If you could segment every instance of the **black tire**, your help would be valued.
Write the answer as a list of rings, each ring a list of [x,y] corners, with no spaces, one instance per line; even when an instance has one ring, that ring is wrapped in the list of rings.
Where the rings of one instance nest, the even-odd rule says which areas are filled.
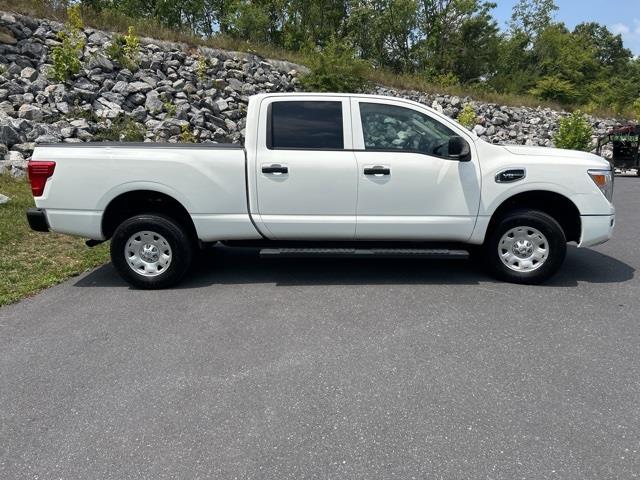
[[[135,287],[143,289],[161,289],[176,285],[184,276],[192,263],[194,243],[184,227],[169,217],[155,214],[141,214],[128,219],[118,226],[111,240],[110,252],[113,265],[124,280]],[[152,276],[147,276],[143,273],[139,273],[129,264],[129,260],[125,250],[129,241],[133,235],[142,232],[151,232],[150,242],[159,241],[166,246],[163,240],[171,247],[164,252],[171,259],[166,268],[158,266]],[[135,251],[135,244],[130,247]],[[149,243],[152,247],[156,245]]]
[[[552,217],[544,212],[528,209],[522,209],[507,213],[495,226],[489,233],[483,247],[483,256],[485,264],[493,275],[499,279],[509,282],[523,284],[539,284],[547,280],[556,273],[564,261],[566,254],[566,236],[560,224]],[[516,227],[528,227],[538,230],[546,239],[547,257],[539,266],[527,271],[517,271],[507,266],[502,260],[499,251],[499,247],[502,237]]]

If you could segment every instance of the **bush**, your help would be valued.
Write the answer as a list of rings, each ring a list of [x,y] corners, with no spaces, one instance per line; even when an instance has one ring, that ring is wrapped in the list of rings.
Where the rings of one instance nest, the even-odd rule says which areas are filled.
[[[460,83],[458,77],[450,72],[445,74],[440,74],[430,77],[430,81],[435,85],[444,88],[448,88],[458,86]]]
[[[196,138],[189,128],[189,125],[182,125],[181,127],[181,131],[179,137],[180,142],[183,143],[196,143]]]
[[[98,131],[94,137],[94,141],[117,141],[130,142],[143,141],[145,137],[145,130],[144,126],[129,117],[120,116],[113,120],[110,125],[107,126]]]
[[[82,66],[81,60],[85,44],[85,41],[82,33],[83,23],[80,13],[80,5],[75,5],[67,9],[68,18],[68,22],[65,26],[65,30],[58,33],[58,38],[61,44],[52,49],[52,58],[53,62],[52,73],[53,78],[61,82],[66,80],[72,76],[78,74]]]
[[[578,96],[574,84],[566,80],[554,76],[552,77],[545,77],[537,82],[535,87],[529,91],[530,94],[542,100],[549,101],[555,101],[564,104],[569,104],[578,100]]]
[[[106,52],[109,57],[110,58],[131,71],[137,70],[139,66],[140,52],[140,44],[139,39],[136,35],[133,27],[129,26],[127,35],[114,35],[113,39],[109,46],[106,48]]]
[[[207,58],[202,55],[199,55],[197,61],[197,75],[200,81],[203,82],[206,78],[207,72],[209,65]]]
[[[369,64],[356,58],[354,50],[348,45],[340,43],[333,37],[321,51],[307,51],[308,59],[307,63],[311,72],[301,78],[301,84],[306,91],[328,92],[358,92],[363,90],[367,84],[366,78],[369,72]]]
[[[164,102],[163,107],[168,117],[175,117],[177,110],[177,106],[170,102]]]
[[[567,116],[560,119],[558,131],[554,137],[554,144],[559,148],[586,151],[592,150],[592,128],[584,114],[582,114],[579,110]]]
[[[477,121],[477,117],[476,113],[471,104],[467,103],[460,112],[457,118],[457,121],[466,128],[470,130],[476,125]]]
[[[633,108],[633,113],[635,117],[636,120],[640,120],[640,98],[639,98],[633,103],[632,110]]]

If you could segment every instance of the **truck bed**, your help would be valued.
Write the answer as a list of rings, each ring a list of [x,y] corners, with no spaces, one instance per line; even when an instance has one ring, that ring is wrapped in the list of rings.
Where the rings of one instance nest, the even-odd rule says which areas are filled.
[[[49,223],[54,231],[79,235],[96,240],[103,240],[101,219],[109,204],[123,194],[134,191],[151,191],[166,195],[180,203],[192,217],[199,239],[203,241],[242,237],[246,239],[261,238],[251,222],[247,204],[245,151],[240,144],[197,144],[96,142],[92,143],[37,145],[33,155],[34,160],[55,161],[55,172],[47,182],[43,196],[36,198],[36,207],[46,209]]]

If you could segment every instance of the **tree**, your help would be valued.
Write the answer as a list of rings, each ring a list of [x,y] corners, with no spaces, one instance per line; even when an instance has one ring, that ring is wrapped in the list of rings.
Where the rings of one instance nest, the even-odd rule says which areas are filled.
[[[305,47],[308,43],[321,46],[326,45],[329,39],[335,36],[343,36],[344,25],[347,19],[347,2],[343,0],[317,0],[313,1],[303,0],[290,0],[287,5],[286,20],[284,26],[284,47],[297,50]]]
[[[416,46],[419,58],[419,65],[430,75],[453,73],[467,80],[480,76],[477,70],[488,69],[487,60],[490,56],[495,58],[497,52],[491,49],[497,44],[497,26],[489,14],[496,4],[479,0],[421,0],[418,18],[418,27],[421,38]],[[487,57],[479,49],[485,47],[489,48]],[[466,68],[465,62],[471,62],[470,68]]]
[[[558,10],[554,0],[519,0],[517,4],[513,7],[511,20],[509,26],[512,33],[519,32],[523,32],[530,41],[531,41],[552,23],[554,12]]]
[[[269,43],[279,46],[283,46],[283,41],[282,30],[286,17],[285,6],[288,0],[238,0],[233,12],[227,16],[229,34],[242,39],[256,42]]]
[[[498,29],[496,22],[491,18],[487,11],[483,10],[477,14],[472,16],[463,22],[457,34],[452,37],[449,58],[451,63],[446,68],[456,75],[462,84],[483,79],[489,73],[495,71],[497,65],[499,44]]]
[[[398,72],[407,72],[415,70],[414,48],[417,37],[417,15],[418,5],[417,0],[372,0],[368,2],[361,2],[353,6],[348,19],[347,30],[349,36],[361,57],[370,61],[379,66],[384,66]]]
[[[628,49],[624,47],[621,35],[615,35],[610,32],[607,27],[594,22],[578,24],[572,33],[584,44],[588,45],[594,52],[599,62],[606,67],[611,67],[612,71],[619,71],[626,67],[627,63],[633,58],[632,52]]]
[[[532,48],[533,60],[538,78],[548,79],[561,88],[561,92],[567,102],[576,101],[583,103],[588,102],[588,93],[587,86],[597,79],[601,67],[596,56],[596,52],[584,39],[569,32],[563,24],[554,24],[549,26],[538,35]],[[572,91],[572,97],[567,96]]]

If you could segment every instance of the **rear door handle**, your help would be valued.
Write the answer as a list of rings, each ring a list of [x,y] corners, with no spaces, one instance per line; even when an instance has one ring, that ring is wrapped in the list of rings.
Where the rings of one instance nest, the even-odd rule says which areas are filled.
[[[375,166],[371,167],[365,167],[364,170],[364,174],[367,175],[390,175],[391,171],[392,170],[388,167],[384,166]]]
[[[272,164],[270,165],[262,165],[262,173],[273,174],[287,174],[288,172],[288,167],[285,165],[276,164]]]

